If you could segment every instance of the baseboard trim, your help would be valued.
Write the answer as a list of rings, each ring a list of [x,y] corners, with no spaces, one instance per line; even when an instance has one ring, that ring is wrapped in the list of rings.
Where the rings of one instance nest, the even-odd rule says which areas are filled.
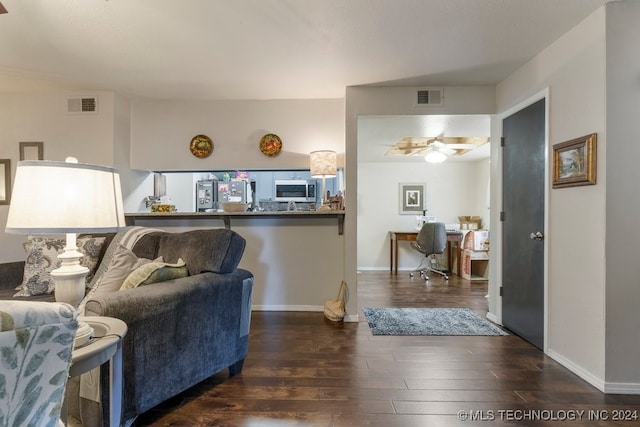
[[[501,325],[497,318],[493,313],[489,312],[486,314],[486,318],[490,321],[498,325]]]
[[[606,394],[619,394],[640,395],[640,383],[616,383],[603,381],[566,358],[552,350],[548,350],[547,355],[596,388]]]
[[[253,311],[294,311],[317,312],[324,312],[324,306],[304,305],[253,305],[252,308]]]
[[[605,382],[601,379],[595,376],[591,373],[587,371],[570,360],[563,356],[553,350],[549,349],[546,353],[547,355],[560,364],[602,392],[606,393],[605,388]]]
[[[640,383],[613,383],[605,382],[605,394],[619,394],[640,395]]]
[[[252,305],[252,311],[281,311],[288,312],[292,311],[305,312],[324,312],[324,306],[298,305]],[[347,314],[344,318],[344,322],[358,322],[360,321],[358,313],[351,315]]]
[[[345,315],[344,320],[344,322],[358,322],[360,321],[358,313],[353,315]]]

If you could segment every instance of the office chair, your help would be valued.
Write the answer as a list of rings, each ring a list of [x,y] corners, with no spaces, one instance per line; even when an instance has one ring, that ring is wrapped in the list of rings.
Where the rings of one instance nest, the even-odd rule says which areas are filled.
[[[447,237],[445,224],[440,222],[428,222],[423,225],[418,234],[415,242],[411,242],[411,246],[419,252],[425,255],[425,257],[418,268],[410,273],[411,278],[416,272],[420,272],[420,276],[426,281],[428,280],[428,273],[433,272],[441,275],[448,281],[448,276],[438,265],[434,255],[443,253],[447,244]],[[425,268],[421,268],[426,258],[428,264]]]
[[[77,313],[71,305],[64,303],[35,302],[31,301],[3,301],[0,307],[0,349],[2,353],[2,369],[0,393],[0,425],[41,426],[51,427],[64,425],[60,420],[77,325]]]

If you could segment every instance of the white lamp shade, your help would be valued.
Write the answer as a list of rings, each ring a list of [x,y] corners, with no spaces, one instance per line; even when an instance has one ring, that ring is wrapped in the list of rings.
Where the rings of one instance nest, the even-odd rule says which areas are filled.
[[[310,175],[315,178],[328,177],[335,177],[337,173],[337,160],[335,151],[325,150],[318,151],[310,152]]]
[[[20,161],[17,166],[12,197],[5,230],[11,233],[40,233],[44,234],[61,233],[106,232],[118,231],[125,227],[121,189],[118,171],[107,167],[85,164],[48,161]]]

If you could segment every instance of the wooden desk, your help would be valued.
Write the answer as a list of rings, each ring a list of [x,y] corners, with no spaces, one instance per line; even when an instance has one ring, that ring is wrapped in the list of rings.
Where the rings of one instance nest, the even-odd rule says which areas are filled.
[[[415,241],[419,231],[406,232],[398,231],[390,231],[390,271],[397,274],[398,264],[398,241]],[[449,273],[453,271],[452,267],[453,261],[452,242],[458,242],[462,241],[462,233],[458,232],[447,232],[447,256]],[[458,267],[458,272],[461,270]]]

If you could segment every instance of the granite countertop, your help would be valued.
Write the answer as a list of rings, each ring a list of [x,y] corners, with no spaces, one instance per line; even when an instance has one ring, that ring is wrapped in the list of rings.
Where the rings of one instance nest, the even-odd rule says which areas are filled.
[[[326,215],[333,216],[345,214],[345,210],[308,211],[302,210],[295,211],[257,211],[235,212],[226,212],[222,211],[210,212],[133,212],[125,213],[125,217],[179,217],[183,218],[190,217],[229,216],[311,216]]]
[[[134,225],[136,220],[181,220],[198,219],[202,220],[211,219],[220,219],[224,221],[225,228],[230,229],[232,218],[291,218],[331,218],[337,218],[338,234],[342,235],[344,231],[345,210],[336,210],[308,211],[301,210],[297,211],[258,211],[236,212],[226,212],[222,211],[216,212],[143,212],[125,213],[125,217],[127,225]]]

